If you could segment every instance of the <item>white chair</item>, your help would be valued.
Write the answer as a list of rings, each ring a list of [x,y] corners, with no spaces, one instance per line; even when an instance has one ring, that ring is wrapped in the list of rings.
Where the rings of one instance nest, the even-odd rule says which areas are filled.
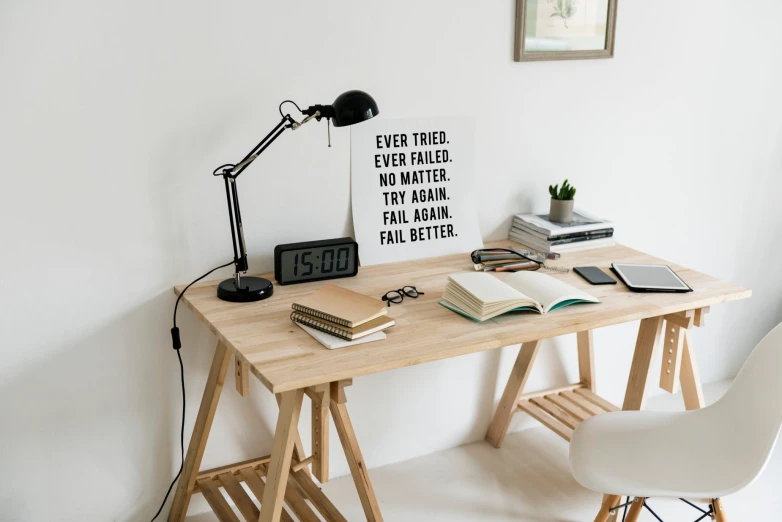
[[[635,522],[645,506],[648,497],[665,497],[709,499],[708,511],[701,510],[701,519],[711,516],[719,522],[727,520],[720,499],[750,485],[764,469],[779,435],[782,424],[782,323],[764,337],[747,360],[728,391],[719,401],[703,409],[684,412],[623,411],[595,416],[580,424],[573,434],[570,446],[570,465],[575,478],[583,487],[606,495],[595,522],[606,522],[610,512],[627,505],[621,503],[621,495],[635,498],[630,504],[627,522]]]

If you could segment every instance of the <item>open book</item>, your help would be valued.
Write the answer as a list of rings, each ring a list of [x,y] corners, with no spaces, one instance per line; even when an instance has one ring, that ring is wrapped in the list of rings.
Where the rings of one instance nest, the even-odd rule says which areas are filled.
[[[440,305],[476,321],[484,321],[510,311],[530,310],[543,314],[562,307],[578,303],[600,303],[597,298],[555,278],[539,272],[517,272],[501,280],[488,273],[461,273],[450,275]]]

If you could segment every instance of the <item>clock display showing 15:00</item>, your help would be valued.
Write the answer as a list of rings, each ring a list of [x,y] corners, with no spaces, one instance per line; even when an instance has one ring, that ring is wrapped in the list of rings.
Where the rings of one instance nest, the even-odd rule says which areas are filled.
[[[319,278],[333,276],[347,275],[354,271],[356,261],[352,246],[339,246],[337,247],[313,248],[308,249],[287,251],[282,254],[282,275],[285,281],[291,281],[299,279]]]

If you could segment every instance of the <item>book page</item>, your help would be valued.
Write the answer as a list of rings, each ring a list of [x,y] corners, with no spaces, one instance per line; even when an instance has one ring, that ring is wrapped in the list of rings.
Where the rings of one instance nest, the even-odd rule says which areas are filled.
[[[443,300],[440,304],[450,309],[479,321],[483,321],[512,310],[527,307],[532,307],[542,313],[539,304],[532,299],[488,273],[474,273],[460,273],[451,275],[442,296]]]
[[[506,283],[519,291],[523,291],[531,297],[541,303],[544,313],[556,308],[560,305],[570,304],[574,302],[585,302],[600,303],[598,299],[591,295],[551,276],[537,272],[517,272],[505,279]]]
[[[456,283],[464,290],[473,297],[481,304],[486,305],[494,303],[501,303],[511,301],[528,301],[531,299],[516,287],[509,286],[493,276],[486,273],[477,272],[475,273],[459,273],[450,275],[449,278]]]

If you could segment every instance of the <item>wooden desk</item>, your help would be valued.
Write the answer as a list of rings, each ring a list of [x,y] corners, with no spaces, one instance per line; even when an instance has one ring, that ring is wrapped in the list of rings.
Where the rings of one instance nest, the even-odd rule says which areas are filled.
[[[624,285],[591,286],[572,271],[566,274],[547,272],[599,297],[602,304],[567,307],[548,315],[508,314],[483,323],[472,322],[438,305],[449,273],[473,270],[468,254],[360,268],[357,277],[337,280],[337,284],[377,298],[389,290],[412,284],[427,295],[392,306],[389,312],[397,321],[385,341],[332,351],[325,349],[289,320],[292,302],[322,286],[319,282],[288,286],[276,285],[274,297],[257,303],[243,304],[223,302],[216,297],[217,280],[193,286],[182,300],[218,337],[218,345],[169,519],[183,521],[191,494],[201,490],[221,520],[235,520],[218,488],[223,487],[248,520],[270,521],[287,520],[282,499],[301,520],[317,520],[301,515],[301,495],[307,496],[327,520],[344,520],[308,475],[308,464],[321,482],[328,481],[328,414],[330,409],[368,520],[382,519],[347,411],[345,390],[352,378],[398,368],[521,343],[520,354],[486,438],[498,448],[514,412],[521,407],[566,439],[581,419],[612,407],[594,394],[591,329],[632,321],[642,320],[624,404],[625,410],[642,408],[652,355],[666,323],[666,353],[662,385],[673,392],[680,376],[688,408],[702,405],[695,361],[689,346],[688,327],[701,324],[710,305],[749,297],[751,291],[621,246],[568,254],[551,264],[570,267],[594,265],[606,269],[612,263],[669,263],[695,291],[687,294],[642,294],[629,292]],[[246,396],[251,372],[277,397],[281,407],[271,456],[206,472],[198,471],[213,417],[232,354],[236,357],[237,391]],[[581,381],[566,388],[522,396],[523,387],[542,339],[578,332]],[[313,456],[305,458],[297,427],[304,393],[313,399]],[[237,484],[243,479],[262,501],[260,511]],[[510,242],[496,242],[489,246],[518,246]],[[290,477],[297,487],[285,487]]]

